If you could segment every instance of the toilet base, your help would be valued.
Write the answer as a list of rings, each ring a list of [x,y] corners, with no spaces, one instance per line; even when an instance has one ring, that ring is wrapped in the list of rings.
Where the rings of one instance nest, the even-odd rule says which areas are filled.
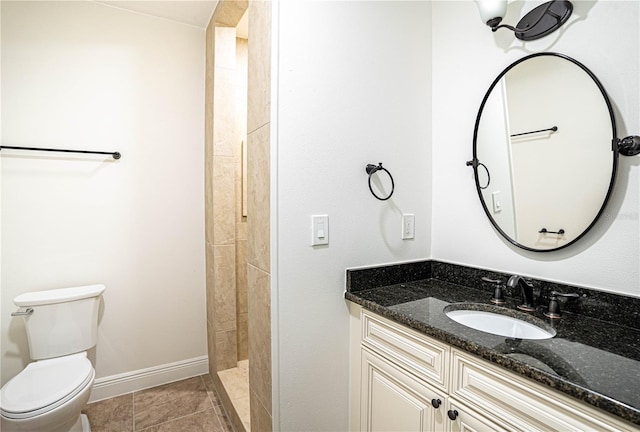
[[[90,424],[88,418],[85,414],[81,414],[69,431],[70,432],[91,432]]]
[[[34,428],[35,426],[37,431],[42,431],[47,430],[51,432],[91,432],[91,428],[87,417],[85,414],[81,414],[73,423],[68,422],[53,429],[47,429],[47,426],[40,424],[33,425],[33,423],[25,424],[17,424],[4,418],[2,420],[2,426],[1,428],[2,432],[34,432]]]

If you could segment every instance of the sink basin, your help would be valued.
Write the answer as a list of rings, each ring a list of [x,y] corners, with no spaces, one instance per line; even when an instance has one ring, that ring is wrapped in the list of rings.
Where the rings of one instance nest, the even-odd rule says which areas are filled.
[[[517,339],[525,339],[536,340],[553,338],[556,334],[554,329],[543,321],[531,316],[511,310],[490,305],[476,304],[453,304],[444,308],[444,313],[453,320],[465,326],[478,330],[496,335]]]

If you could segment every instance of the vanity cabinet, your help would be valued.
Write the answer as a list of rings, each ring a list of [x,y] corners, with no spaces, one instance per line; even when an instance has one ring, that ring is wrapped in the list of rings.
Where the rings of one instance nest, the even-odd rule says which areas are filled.
[[[446,398],[444,392],[437,392],[423,381],[406,372],[392,363],[364,348],[362,352],[362,368],[363,378],[362,383],[363,405],[361,424],[366,431],[393,432],[400,431],[445,432],[444,417],[444,402]],[[439,407],[435,408],[431,401]]]
[[[370,432],[377,431],[434,431],[451,432],[474,431],[639,431],[637,426],[620,420],[566,395],[545,387],[458,349],[363,309],[361,315],[360,366],[360,430]]]

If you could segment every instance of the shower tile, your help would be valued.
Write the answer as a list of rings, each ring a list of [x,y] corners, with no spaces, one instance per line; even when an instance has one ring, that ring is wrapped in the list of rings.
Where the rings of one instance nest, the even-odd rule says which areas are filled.
[[[208,366],[209,374],[214,376],[217,372],[215,362],[210,359],[216,359],[216,350],[215,335],[216,337],[215,329],[212,323],[207,322],[207,352],[209,361]]]
[[[246,397],[235,399],[233,402],[234,406],[237,411],[240,418],[243,424],[245,431],[251,431],[250,420],[250,399],[249,395],[245,396]]]
[[[249,372],[251,389],[267,408],[272,406],[271,387],[271,346],[270,323],[271,314],[270,301],[270,275],[249,264],[248,269],[249,295],[249,313],[251,317],[249,321]]]
[[[214,286],[213,291],[214,303],[213,307],[214,325],[217,331],[221,331],[236,330],[236,324],[236,249],[234,245],[216,245],[214,248],[213,265],[214,263]]]
[[[268,272],[270,268],[270,171],[270,161],[269,140],[270,126],[266,125],[249,135],[248,188],[248,218],[252,221],[248,225],[247,239],[248,243],[248,262],[263,270]]]
[[[247,294],[248,296],[247,279],[247,240],[241,240],[236,242],[236,281],[237,313],[240,314],[246,314],[248,311],[248,301]]]
[[[237,327],[238,349],[238,359],[241,360],[248,359],[248,313],[238,315]]]
[[[249,397],[249,382],[247,369],[242,369],[237,367],[217,372],[229,397],[232,401]]]
[[[215,254],[213,245],[207,242],[206,247],[206,302],[207,322],[213,324],[215,321],[215,298],[214,294],[215,282],[215,275],[214,258]]]
[[[250,423],[252,426],[252,430],[256,431],[265,432],[272,432],[272,417],[268,411],[264,407],[256,396],[254,392],[251,392],[250,399],[250,403],[252,407],[251,412],[251,416]]]
[[[103,432],[118,432],[133,431],[133,393],[124,395],[89,404],[83,411],[88,417],[92,430]]]
[[[229,422],[237,432],[244,432],[250,430],[249,425],[250,418],[249,407],[249,386],[246,368],[233,367],[233,368],[218,372],[218,376],[220,384],[221,408],[228,414]]]
[[[247,127],[249,134],[269,122],[270,114],[271,93],[270,89],[271,59],[271,2],[253,1],[249,7],[249,33],[253,35],[259,35],[259,37],[249,37],[249,44],[248,101],[248,114]]]
[[[242,195],[247,193],[242,191],[245,186],[243,182],[246,182],[246,175],[243,180],[242,171],[243,170],[239,155],[235,164],[235,177],[234,182],[235,186],[236,206],[236,240],[246,240],[247,236],[247,219],[245,214],[243,217],[243,198],[246,205],[246,197]],[[246,140],[247,138],[243,136],[242,140]]]
[[[214,156],[213,167],[213,182],[214,186],[213,195],[213,213],[214,217],[213,236],[213,244],[218,245],[233,244],[235,240],[235,199],[234,176],[234,162],[233,157]]]
[[[223,427],[224,432],[234,432],[234,429],[229,418],[224,412],[222,405],[220,405],[215,407],[215,411],[218,416]]]
[[[236,131],[235,112],[236,95],[235,92],[235,71],[221,68],[216,66],[214,70],[214,107],[220,107],[223,109],[214,109],[213,140],[214,156],[235,157],[237,135]]]
[[[220,4],[216,8],[212,21],[221,26],[232,27],[235,32],[235,28],[238,23],[247,9],[248,1],[246,0],[236,0],[232,1],[219,2]]]
[[[215,67],[217,68],[234,69],[236,60],[235,48],[236,42],[236,31],[235,26],[230,27],[224,26],[215,26]]]
[[[225,370],[236,366],[237,362],[237,333],[235,329],[233,330],[216,332],[216,365],[218,370]]]

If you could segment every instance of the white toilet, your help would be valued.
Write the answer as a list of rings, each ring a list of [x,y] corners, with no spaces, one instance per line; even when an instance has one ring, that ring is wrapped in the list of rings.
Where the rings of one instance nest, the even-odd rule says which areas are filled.
[[[58,432],[90,431],[89,423],[85,415],[81,415],[81,411],[89,399],[95,375],[94,369],[85,352],[97,344],[97,325],[100,297],[105,289],[104,285],[86,286],[27,293],[17,296],[13,302],[22,309],[12,315],[23,315],[30,349],[30,356],[34,361],[2,387],[0,396],[1,428],[3,432],[19,431]]]

